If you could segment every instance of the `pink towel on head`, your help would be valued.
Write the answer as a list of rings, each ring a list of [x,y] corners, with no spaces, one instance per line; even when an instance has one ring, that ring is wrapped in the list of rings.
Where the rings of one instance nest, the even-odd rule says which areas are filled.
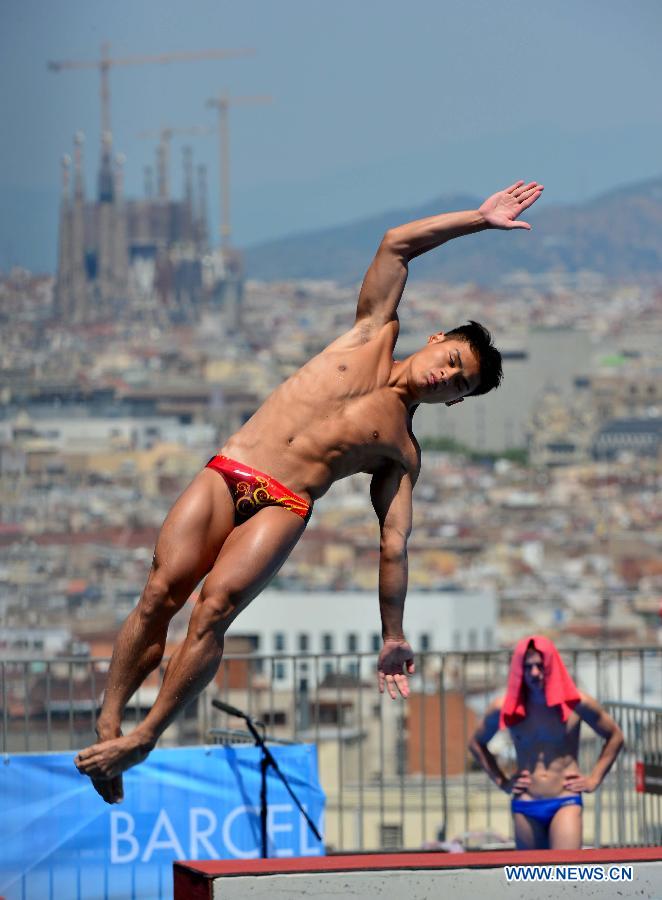
[[[569,674],[556,647],[551,640],[542,636],[534,635],[522,639],[515,646],[509,672],[506,696],[501,709],[499,728],[510,727],[526,717],[524,672],[524,659],[530,644],[542,655],[543,661],[545,698],[548,706],[559,706],[563,723],[567,720],[573,708],[580,700],[578,689]]]

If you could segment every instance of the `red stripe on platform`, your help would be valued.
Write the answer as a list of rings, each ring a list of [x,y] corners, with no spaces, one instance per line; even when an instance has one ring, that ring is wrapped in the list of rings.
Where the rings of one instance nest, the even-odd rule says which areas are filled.
[[[198,875],[204,880],[218,877],[227,876],[356,871],[444,869],[455,868],[483,868],[500,867],[510,864],[534,865],[543,864],[662,861],[662,847],[640,848],[608,848],[566,851],[549,850],[533,851],[502,851],[455,853],[419,852],[388,854],[363,854],[314,857],[244,860],[181,861],[174,863],[175,872],[180,871]],[[204,893],[198,896],[205,899],[211,895]]]

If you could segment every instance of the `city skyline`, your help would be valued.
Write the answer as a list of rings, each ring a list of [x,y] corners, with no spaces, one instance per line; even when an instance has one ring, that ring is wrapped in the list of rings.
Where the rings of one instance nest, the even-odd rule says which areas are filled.
[[[2,111],[13,133],[0,155],[0,190],[5,214],[0,223],[0,269],[16,264],[54,271],[60,162],[78,128],[87,133],[87,186],[93,188],[101,138],[97,71],[51,73],[45,68],[48,60],[97,59],[104,40],[118,56],[223,48],[255,48],[254,57],[111,70],[114,149],[126,153],[126,195],[141,196],[144,165],[153,164],[155,143],[138,137],[144,130],[214,124],[214,112],[204,109],[207,99],[225,89],[232,95],[272,95],[271,105],[232,111],[231,144],[234,228],[238,246],[354,219],[402,204],[423,202],[451,190],[484,193],[521,172],[545,182],[550,202],[582,201],[612,187],[660,174],[655,150],[662,135],[662,124],[652,114],[661,65],[655,41],[662,15],[656,3],[639,2],[634,14],[614,3],[532,9],[517,1],[499,10],[484,2],[438,4],[418,0],[403,21],[395,4],[336,5],[332,11],[293,0],[278,8],[258,2],[236,9],[227,4],[200,2],[183,17],[180,3],[114,4],[112,8],[67,1],[45,10],[35,2],[4,7]],[[196,158],[209,166],[212,231],[218,230],[218,146],[214,135],[193,137]],[[184,139],[173,141],[173,193],[180,194],[179,163]]]

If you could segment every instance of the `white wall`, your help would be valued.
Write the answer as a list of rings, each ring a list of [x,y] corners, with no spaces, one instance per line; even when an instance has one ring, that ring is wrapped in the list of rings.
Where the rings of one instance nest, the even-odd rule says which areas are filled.
[[[51,627],[45,628],[35,627],[13,628],[0,628],[0,645],[3,649],[2,654],[4,658],[19,659],[31,658],[42,659],[55,657],[66,649],[71,639],[71,632],[69,628],[63,627]]]
[[[110,418],[82,417],[66,419],[42,418],[30,422],[36,436],[51,441],[55,449],[65,452],[72,451],[108,450],[118,441],[134,449],[146,449],[159,442],[169,442],[181,444],[189,447],[208,446],[210,457],[216,449],[216,435],[214,426],[203,424],[182,425],[175,417],[153,417],[140,420],[136,418]]]
[[[283,636],[285,643],[281,652],[298,656],[303,653],[325,653],[324,634],[332,637],[331,653],[375,652],[381,645],[381,628],[377,593],[354,591],[283,591],[272,589],[263,592],[234,622],[229,633],[234,636],[245,635],[259,636],[258,652],[262,654],[277,653],[277,635]],[[417,654],[425,649],[425,635],[428,649],[434,651],[495,649],[497,621],[497,602],[494,592],[419,592],[409,592],[406,603],[404,620],[406,636]],[[356,650],[352,651],[349,644],[350,633],[357,636]],[[301,634],[308,637],[307,649],[303,651],[300,639]],[[289,680],[284,673],[281,680]]]
[[[662,889],[662,864],[658,862],[619,862],[613,864],[619,872],[628,867],[633,869],[634,882],[599,882],[574,880],[572,884],[528,881],[524,883],[506,880],[503,865],[491,868],[453,869],[325,872],[247,876],[215,877],[212,883],[213,897],[225,900],[269,900],[274,897],[302,898],[314,896],[319,900],[334,900],[351,896],[357,898],[379,898],[383,900],[424,900],[447,897],[457,900],[473,900],[477,897],[505,897],[511,900],[546,900],[557,897],[570,896],[579,898],[620,896],[650,898],[659,897]],[[612,863],[602,861],[596,868],[609,871]],[[175,900],[186,895],[175,891]],[[591,866],[590,856],[582,866]],[[576,880],[579,866],[572,869]]]

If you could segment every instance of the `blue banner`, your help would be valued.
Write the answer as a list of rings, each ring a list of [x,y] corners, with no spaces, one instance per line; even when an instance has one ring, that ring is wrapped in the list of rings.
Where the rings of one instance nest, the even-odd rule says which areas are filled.
[[[260,750],[253,746],[213,747],[154,750],[145,762],[124,774],[125,800],[119,805],[107,805],[73,766],[73,753],[6,755],[0,768],[0,896],[9,900],[158,900],[172,898],[172,862],[179,859],[252,859],[261,856],[260,821]],[[270,768],[267,782],[269,857],[323,855],[323,845],[317,841],[277,775]],[[304,808],[323,835],[324,797],[318,779],[315,745],[270,746],[273,756]]]

